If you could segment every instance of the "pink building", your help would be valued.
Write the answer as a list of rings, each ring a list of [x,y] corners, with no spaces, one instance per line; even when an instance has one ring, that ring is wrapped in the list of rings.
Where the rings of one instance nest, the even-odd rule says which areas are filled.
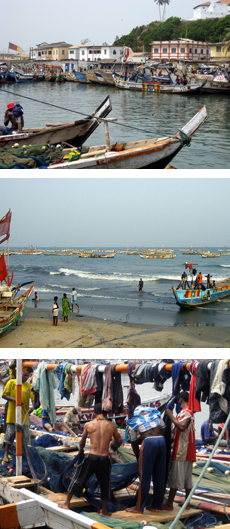
[[[193,41],[192,40],[179,38],[180,39],[169,41],[155,41],[151,42],[151,61],[168,62],[175,62],[187,60],[196,61],[204,60],[204,63],[208,61],[210,57],[210,47],[209,43],[205,42]]]

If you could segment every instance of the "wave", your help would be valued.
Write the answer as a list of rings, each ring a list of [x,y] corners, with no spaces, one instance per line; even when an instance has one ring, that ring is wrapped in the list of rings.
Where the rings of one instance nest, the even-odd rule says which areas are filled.
[[[139,282],[140,276],[141,275],[135,276],[130,273],[119,273],[115,272],[111,275],[107,274],[97,274],[86,271],[70,269],[66,268],[61,268],[56,272],[50,272],[51,275],[58,275],[62,274],[66,276],[70,276],[72,275],[82,279],[90,279],[106,281],[113,281],[134,282]],[[175,281],[180,280],[181,276],[172,274],[170,275],[154,275],[152,276],[144,274],[141,276],[144,282],[166,281],[164,280]]]

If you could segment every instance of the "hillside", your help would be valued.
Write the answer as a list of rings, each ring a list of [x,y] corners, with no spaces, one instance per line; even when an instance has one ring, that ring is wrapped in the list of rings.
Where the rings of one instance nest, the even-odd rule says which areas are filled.
[[[230,15],[226,16],[227,17],[192,21],[186,21],[176,17],[170,17],[164,22],[155,21],[147,25],[134,28],[129,35],[124,35],[115,41],[113,45],[129,45],[134,52],[143,51],[147,52],[150,51],[150,45],[151,41],[161,41],[174,40],[180,38],[186,38],[198,41],[206,41],[212,43],[222,41],[227,33],[226,28],[230,28]]]

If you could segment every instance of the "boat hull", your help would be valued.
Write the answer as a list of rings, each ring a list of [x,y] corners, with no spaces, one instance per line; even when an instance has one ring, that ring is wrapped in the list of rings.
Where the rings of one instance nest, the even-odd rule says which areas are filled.
[[[173,293],[177,303],[180,307],[185,308],[190,308],[204,305],[212,303],[220,300],[230,295],[230,284],[222,286],[211,289],[207,289],[203,291],[201,290],[179,290],[177,291],[175,287],[172,287]]]
[[[34,288],[33,284],[26,292],[18,297],[19,298],[14,298],[12,305],[8,302],[5,302],[5,304],[1,305],[0,316],[0,336],[5,332],[15,323],[22,317],[26,309],[27,302]]]
[[[203,86],[206,81],[201,82],[200,84],[188,85],[184,86],[182,85],[166,84],[162,84],[155,82],[146,82],[146,83],[131,81],[126,81],[122,79],[115,79],[115,85],[120,88],[137,91],[146,91],[159,93],[163,92],[164,93],[186,94],[196,93],[200,91],[201,86]]]

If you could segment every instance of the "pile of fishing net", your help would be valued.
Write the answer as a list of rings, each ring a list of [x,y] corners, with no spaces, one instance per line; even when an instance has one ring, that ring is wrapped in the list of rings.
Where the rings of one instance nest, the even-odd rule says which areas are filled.
[[[63,159],[62,147],[56,147],[52,145],[44,144],[40,145],[25,145],[21,147],[8,147],[0,148],[0,169],[21,169],[42,168],[46,168],[50,164],[58,161]]]

